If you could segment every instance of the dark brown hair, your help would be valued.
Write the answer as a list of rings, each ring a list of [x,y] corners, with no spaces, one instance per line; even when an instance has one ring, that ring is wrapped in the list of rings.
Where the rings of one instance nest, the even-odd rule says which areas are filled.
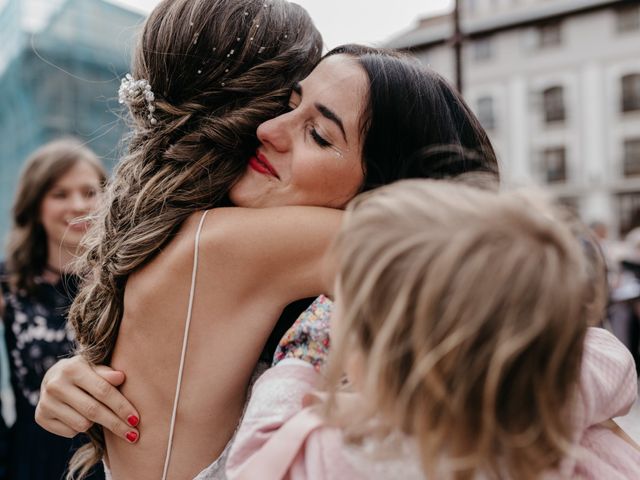
[[[70,320],[76,332],[80,352],[92,363],[108,363],[114,347],[122,315],[125,283],[129,275],[151,259],[169,240],[186,218],[195,211],[213,208],[223,203],[230,188],[244,171],[250,154],[257,147],[256,130],[260,123],[284,111],[293,83],[307,75],[319,60],[323,42],[306,11],[297,5],[281,0],[165,0],[155,8],[146,22],[133,58],[132,75],[134,80],[147,80],[154,94],[153,122],[149,117],[149,101],[141,95],[127,101],[131,113],[132,129],[128,154],[119,163],[107,191],[106,202],[86,240],[87,248],[83,263],[83,284],[70,312]],[[78,450],[70,465],[69,478],[84,477],[91,466],[103,457],[104,440],[100,428],[93,428],[90,433],[93,443]]]
[[[12,211],[12,225],[9,235],[7,250],[6,265],[10,286],[14,289],[22,289],[32,293],[35,286],[35,278],[41,274],[47,262],[48,255],[47,236],[40,218],[41,205],[44,197],[53,185],[75,165],[79,162],[86,162],[94,168],[102,185],[106,180],[106,172],[97,156],[89,149],[75,139],[67,138],[51,142],[39,148],[27,160],[19,179]]]
[[[369,83],[366,108],[362,118],[361,131],[363,139],[363,164],[365,178],[362,190],[368,190],[400,179],[413,178],[451,178],[463,173],[484,172],[499,177],[499,168],[496,155],[486,132],[460,94],[441,76],[412,57],[395,51],[352,44],[337,47],[326,54],[325,58],[334,55],[346,55],[354,58],[366,73]]]

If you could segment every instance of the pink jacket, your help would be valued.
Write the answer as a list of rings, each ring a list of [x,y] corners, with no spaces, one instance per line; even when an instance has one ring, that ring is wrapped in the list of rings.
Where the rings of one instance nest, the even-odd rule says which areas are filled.
[[[304,396],[318,387],[319,376],[310,365],[298,360],[286,360],[265,373],[254,385],[252,395],[227,462],[227,473],[229,480],[274,480],[284,478],[292,480],[346,479],[351,480],[402,478],[407,480],[423,478],[417,454],[412,450],[411,442],[407,442],[406,450],[400,458],[375,461],[344,443],[340,430],[322,425],[322,419],[303,406]],[[589,479],[609,480],[640,479],[640,452],[606,428],[598,427],[598,423],[613,417],[625,415],[634,403],[637,393],[637,381],[633,360],[626,348],[612,335],[603,329],[591,328],[587,335],[581,376],[580,395],[574,411],[576,418],[576,443],[581,446],[575,459],[567,459],[561,470],[564,475]]]

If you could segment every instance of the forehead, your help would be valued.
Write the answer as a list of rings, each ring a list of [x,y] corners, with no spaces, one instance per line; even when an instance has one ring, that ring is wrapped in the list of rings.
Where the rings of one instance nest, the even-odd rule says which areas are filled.
[[[368,80],[365,72],[356,59],[345,55],[338,54],[326,58],[320,62],[307,78],[300,82],[303,90],[303,100],[320,103],[335,111],[342,119],[347,130],[351,129],[357,132],[360,122],[360,118],[365,109],[365,103],[368,92]]]
[[[82,160],[78,160],[56,180],[53,182],[52,187],[71,187],[84,184],[99,184],[101,179],[97,169],[87,161]]]

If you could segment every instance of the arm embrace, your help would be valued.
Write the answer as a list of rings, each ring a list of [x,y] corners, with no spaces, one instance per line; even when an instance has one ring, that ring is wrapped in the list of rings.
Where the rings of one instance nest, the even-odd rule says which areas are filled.
[[[255,297],[256,291],[277,299],[282,298],[285,304],[293,300],[326,293],[332,288],[334,276],[334,264],[331,246],[340,226],[343,213],[339,210],[317,207],[288,206],[260,209],[240,208],[236,207],[216,209],[206,220],[202,235],[201,245],[203,262],[207,262],[207,270],[215,273],[222,271],[231,276],[228,281],[234,280],[240,288],[237,300],[242,301],[245,296]]]

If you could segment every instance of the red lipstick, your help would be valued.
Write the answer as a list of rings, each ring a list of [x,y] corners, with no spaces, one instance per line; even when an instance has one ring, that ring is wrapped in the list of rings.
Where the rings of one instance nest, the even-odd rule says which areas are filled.
[[[256,151],[255,155],[249,159],[249,166],[256,171],[263,174],[267,175],[272,176],[279,179],[280,178],[277,172],[274,167],[270,164],[265,156],[258,151]]]

